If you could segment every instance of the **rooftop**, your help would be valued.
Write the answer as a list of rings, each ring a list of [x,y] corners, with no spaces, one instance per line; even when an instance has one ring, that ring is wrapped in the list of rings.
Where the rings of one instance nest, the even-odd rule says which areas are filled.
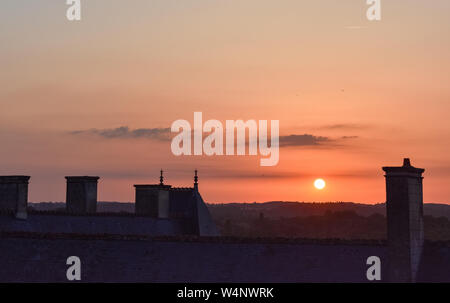
[[[37,239],[58,240],[62,239],[71,240],[108,240],[131,241],[177,242],[194,243],[248,244],[281,244],[304,245],[348,245],[352,246],[356,245],[367,246],[387,246],[386,240],[377,240],[355,239],[351,240],[343,239],[320,239],[298,238],[284,238],[280,237],[276,238],[262,237],[258,238],[240,237],[211,237],[188,235],[160,236],[154,236],[130,234],[95,234],[53,233],[31,232],[23,232],[13,231],[15,232],[0,231],[0,238],[24,238]],[[425,246],[442,247],[450,247],[450,241],[425,241]]]

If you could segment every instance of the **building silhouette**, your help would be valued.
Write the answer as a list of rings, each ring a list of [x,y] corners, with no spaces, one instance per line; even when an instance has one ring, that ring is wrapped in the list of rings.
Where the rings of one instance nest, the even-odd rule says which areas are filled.
[[[389,274],[392,280],[403,282],[411,282],[415,281],[417,277],[423,250],[424,238],[423,211],[423,191],[422,176],[424,169],[412,167],[409,159],[405,159],[402,167],[384,167],[386,182],[386,200],[388,232],[388,259],[392,266],[389,266]]]
[[[191,235],[200,236],[219,236],[218,231],[198,190],[198,178],[196,170],[194,187],[179,188],[164,184],[161,170],[160,184],[135,185],[136,193],[135,214],[103,213],[97,213],[97,186],[99,177],[93,176],[71,176],[65,177],[67,181],[66,202],[66,210],[57,212],[27,210],[27,200],[29,176],[0,176],[0,232],[29,232],[97,235],[107,234],[126,235],[163,236]]]
[[[397,167],[383,167],[386,181],[386,210],[388,226],[388,241],[370,240],[267,239],[263,238],[253,239],[220,237],[199,192],[197,172],[194,178],[194,186],[189,188],[178,188],[165,184],[162,170],[159,184],[136,185],[135,214],[96,213],[98,177],[67,177],[67,189],[66,212],[43,212],[27,210],[28,176],[0,176],[0,252],[0,282],[66,282],[66,259],[70,256],[78,256],[82,262],[83,282],[315,282],[370,282],[366,274],[368,267],[367,260],[375,256],[381,260],[381,282],[450,282],[450,243],[436,243],[424,241],[422,175],[425,170],[413,167],[407,158],[402,165]]]

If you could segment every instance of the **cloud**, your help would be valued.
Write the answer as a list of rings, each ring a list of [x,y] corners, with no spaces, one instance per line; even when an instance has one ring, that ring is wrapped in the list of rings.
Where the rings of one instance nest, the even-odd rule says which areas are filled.
[[[131,129],[126,126],[116,128],[108,129],[98,129],[80,130],[69,132],[73,135],[81,135],[85,134],[90,135],[96,135],[105,138],[109,139],[120,138],[143,138],[154,139],[164,141],[170,141],[170,128],[147,128]]]
[[[73,135],[93,135],[102,137],[108,139],[150,139],[162,141],[170,141],[172,137],[171,128],[149,128],[131,129],[125,125],[121,127],[108,129],[100,129],[76,130],[69,133]],[[333,146],[338,146],[340,140],[354,139],[359,137],[357,136],[343,136],[334,139],[324,136],[317,136],[310,134],[290,134],[292,135],[280,136],[279,139],[279,147],[295,147],[308,146],[312,147]],[[248,145],[248,137],[246,143]]]
[[[303,134],[301,135],[296,135],[280,136],[279,141],[280,147],[299,146],[313,146],[320,145],[326,143],[328,143],[334,141],[327,137],[320,136],[316,136],[309,134]]]

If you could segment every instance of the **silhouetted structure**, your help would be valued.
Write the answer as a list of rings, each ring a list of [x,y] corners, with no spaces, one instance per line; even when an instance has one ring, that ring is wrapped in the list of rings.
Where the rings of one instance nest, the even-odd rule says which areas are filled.
[[[169,197],[171,186],[169,185],[164,185],[163,180],[163,172],[161,169],[160,183],[156,185],[133,185],[136,189],[135,204],[135,211],[137,215],[146,215],[155,218],[169,218],[169,213],[170,197]]]
[[[135,214],[141,216],[148,216],[155,219],[184,220],[191,221],[190,227],[191,233],[203,236],[217,236],[219,233],[201,196],[198,190],[198,179],[197,170],[195,171],[194,182],[194,187],[179,188],[164,184],[163,172],[161,169],[160,184],[154,184],[134,185],[136,192]]]
[[[66,202],[66,206],[67,212],[75,214],[84,214],[95,213],[97,209],[97,186],[99,177],[83,176],[72,176],[70,177],[65,177],[67,181]]]
[[[0,209],[13,212],[17,219],[27,219],[28,190],[28,184],[30,177],[28,176],[0,176]]]
[[[66,202],[66,211],[54,212],[27,211],[27,202],[29,176],[6,176],[0,177],[0,232],[30,232],[76,234],[99,235],[109,234],[122,235],[159,236],[193,235],[202,236],[217,236],[219,233],[199,192],[198,187],[184,188],[172,188],[172,186],[163,184],[163,176],[161,170],[160,184],[150,185],[136,185],[136,215],[115,213],[111,214],[97,213],[97,188],[99,177],[87,176],[66,176],[67,183]],[[199,180],[196,174],[195,179]]]
[[[366,274],[368,267],[366,260],[371,256],[377,256],[381,261],[381,281],[402,282],[450,282],[450,244],[423,242],[423,226],[422,169],[412,167],[406,158],[402,167],[382,167],[386,174],[388,241],[359,241],[302,239],[253,239],[209,237],[219,235],[207,208],[198,191],[198,176],[195,172],[193,188],[177,188],[165,184],[162,170],[159,184],[136,185],[136,214],[108,214],[92,213],[96,192],[97,179],[90,177],[68,177],[68,204],[74,205],[76,212],[30,212],[26,214],[28,176],[0,177],[0,272],[0,281],[17,281],[40,282],[57,281],[66,282],[66,257],[75,255],[81,258],[83,266],[82,282],[368,282]],[[190,235],[201,237],[184,237]]]
[[[425,170],[411,166],[410,160],[406,158],[402,167],[384,167],[386,182],[388,237],[388,259],[390,264],[389,269],[389,279],[394,282],[414,282],[417,276],[420,264],[422,253],[424,240],[423,219],[423,203],[422,174]]]

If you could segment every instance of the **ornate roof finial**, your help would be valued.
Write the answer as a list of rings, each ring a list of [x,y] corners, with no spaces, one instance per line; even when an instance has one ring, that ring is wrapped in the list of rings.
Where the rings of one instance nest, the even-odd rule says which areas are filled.
[[[194,181],[194,189],[198,189],[198,177],[197,173],[198,173],[197,169],[195,170]]]
[[[164,182],[163,171],[161,168],[160,175],[160,185],[164,185],[163,180]]]

